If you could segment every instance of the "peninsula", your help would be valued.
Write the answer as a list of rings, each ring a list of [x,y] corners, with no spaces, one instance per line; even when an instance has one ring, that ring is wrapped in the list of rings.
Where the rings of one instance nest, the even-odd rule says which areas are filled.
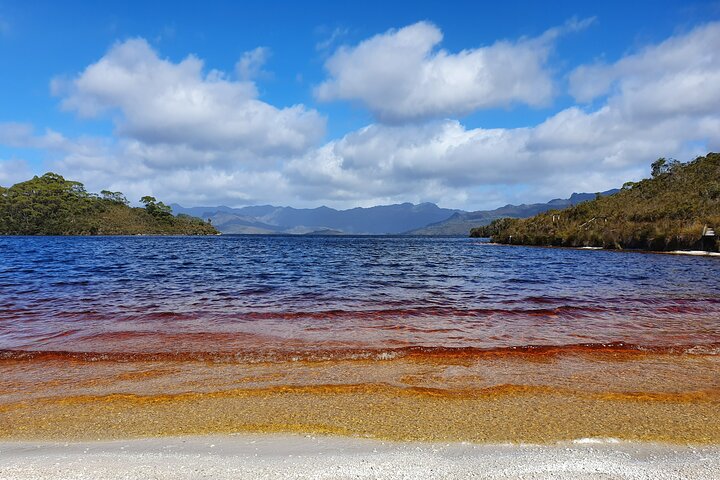
[[[104,190],[97,194],[87,192],[82,183],[68,180],[55,173],[46,173],[40,177],[36,176],[30,180],[16,184],[8,188],[0,187],[0,235],[7,235],[206,235],[219,233],[211,224],[201,219],[187,215],[173,215],[169,206],[148,195],[139,200],[145,208],[131,207],[122,193]]]
[[[720,153],[710,153],[687,163],[661,158],[652,164],[652,177],[636,183],[627,182],[618,193],[608,196],[598,195],[596,199],[561,210],[551,210],[526,219],[503,218],[471,231],[472,237],[490,237],[494,242],[506,244],[577,247],[600,247],[610,249],[637,249],[655,251],[694,250],[718,251],[720,241],[714,233],[720,229]]]

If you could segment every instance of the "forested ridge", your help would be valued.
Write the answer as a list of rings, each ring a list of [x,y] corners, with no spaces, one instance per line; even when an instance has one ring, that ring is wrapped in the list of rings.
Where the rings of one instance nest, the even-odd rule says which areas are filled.
[[[708,243],[709,237],[702,238],[708,228],[720,231],[720,153],[711,153],[687,163],[661,158],[651,165],[651,177],[636,183],[627,182],[617,194],[589,201],[561,210],[553,210],[525,219],[499,219],[486,226],[473,229],[470,236],[489,237],[496,243],[580,247],[601,247],[613,249],[642,249],[660,251],[705,248],[718,250],[717,235]]]
[[[82,183],[68,180],[55,173],[46,173],[40,177],[36,176],[30,180],[16,184],[8,188],[0,187],[0,235],[124,235],[147,234],[218,234],[214,227],[201,219],[185,215],[173,216],[170,207],[150,196],[143,197],[140,201],[144,204],[144,208],[132,207],[122,193],[104,190],[97,194],[87,192]]]

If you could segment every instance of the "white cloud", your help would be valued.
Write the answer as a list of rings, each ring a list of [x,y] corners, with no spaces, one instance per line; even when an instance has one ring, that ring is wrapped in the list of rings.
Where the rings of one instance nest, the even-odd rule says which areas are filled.
[[[0,124],[0,144],[41,149],[49,152],[48,167],[64,175],[84,181],[92,191],[108,188],[125,192],[131,200],[150,193],[164,201],[195,205],[266,203],[314,206],[352,207],[406,201],[435,201],[444,206],[470,209],[491,208],[507,203],[542,201],[580,191],[601,191],[648,175],[650,162],[662,155],[684,160],[720,148],[720,98],[713,80],[719,66],[715,49],[717,24],[709,24],[640,51],[605,67],[612,81],[584,99],[597,97],[591,106],[572,106],[555,113],[541,123],[523,128],[472,129],[451,118],[403,124],[373,124],[320,146],[292,149],[283,155],[249,144],[229,140],[213,141],[202,131],[191,141],[164,133],[165,142],[129,133],[142,122],[135,120],[129,88],[107,87],[109,101],[94,88],[78,85],[68,99],[84,99],[74,109],[89,107],[89,115],[118,108],[121,114],[117,135],[112,138],[68,138],[53,130],[37,133],[29,125]],[[122,74],[131,71],[159,95],[176,88],[195,91],[214,90],[216,81],[228,83],[231,89],[247,88],[255,102],[253,84],[200,75],[192,57],[176,64],[161,60],[151,51],[144,68],[132,60],[133,69],[117,68]],[[108,57],[88,68],[78,79],[93,79],[88,73]],[[571,85],[581,90],[581,74],[575,73]],[[128,84],[121,75],[110,78],[111,83]],[[552,29],[544,35],[554,38],[562,32]],[[153,72],[153,78],[144,78],[145,67]],[[150,101],[150,94],[140,93],[142,101]],[[166,112],[177,104],[172,102],[162,107]],[[175,124],[158,126],[173,131]],[[670,61],[685,56],[689,61]],[[177,73],[187,68],[192,74]],[[584,73],[590,66],[575,70]]]
[[[67,152],[76,148],[80,144],[68,139],[60,133],[48,128],[42,135],[37,135],[34,128],[31,124],[23,123],[10,122],[8,123],[0,123],[0,143],[11,147],[43,149]]]
[[[267,76],[270,74],[262,69],[269,58],[271,53],[269,47],[258,47],[250,51],[244,52],[240,59],[236,65],[236,71],[240,79],[245,80],[251,80],[263,76]]]
[[[479,109],[522,103],[537,106],[546,105],[553,96],[554,90],[551,72],[545,67],[553,42],[562,29],[552,29],[541,37],[514,41],[500,41],[488,46],[452,53],[436,48],[444,36],[439,28],[429,22],[421,22],[396,30],[392,30],[368,39],[353,47],[341,47],[324,63],[330,77],[317,87],[315,92],[318,99],[328,101],[341,99],[360,102],[373,112],[379,120],[395,123],[405,121],[466,114]]]
[[[443,201],[448,198],[466,198],[465,205],[488,206],[483,198],[491,189],[523,188],[526,202],[578,191],[597,191],[619,186],[627,180],[636,180],[647,175],[649,163],[661,155],[685,160],[720,148],[720,24],[708,24],[645,49],[603,69],[593,65],[596,75],[590,75],[584,66],[576,70],[571,83],[577,92],[583,88],[582,80],[611,77],[618,87],[600,89],[605,96],[599,106],[587,109],[575,106],[560,111],[536,126],[511,129],[468,129],[454,119],[421,124],[395,125],[372,125],[342,138],[291,162],[287,169],[294,185],[302,185],[304,197],[316,194],[339,201],[361,201],[363,197],[388,198],[418,198]],[[593,83],[585,91],[596,88]]]
[[[37,132],[32,125],[15,123],[0,124],[0,143],[10,147],[39,149],[45,152],[42,170],[53,170],[84,183],[93,191],[107,188],[122,191],[135,200],[143,195],[153,194],[165,200],[204,203],[227,202],[235,204],[250,201],[269,189],[280,192],[284,183],[276,167],[283,158],[301,154],[317,146],[324,133],[325,119],[315,111],[301,106],[277,108],[257,99],[255,84],[247,80],[233,80],[221,72],[214,71],[204,74],[202,61],[192,55],[177,63],[162,59],[142,38],[117,44],[103,58],[89,66],[73,80],[53,80],[53,92],[62,96],[62,107],[89,118],[111,115],[116,123],[115,135],[108,137],[82,137],[70,139],[52,130]]]
[[[186,205],[217,205],[221,204],[238,205],[260,202],[266,198],[270,190],[280,198],[287,198],[285,190],[285,180],[277,170],[260,171],[237,168],[226,168],[210,165],[186,167],[160,168],[148,165],[144,158],[136,156],[129,150],[99,151],[96,156],[69,155],[54,164],[53,168],[65,173],[68,177],[82,181],[93,192],[104,188],[125,193],[131,201],[136,202],[144,195],[152,195],[166,202],[176,202]]]
[[[30,167],[26,161],[19,159],[0,159],[0,186],[8,187],[16,183],[30,179],[33,175]]]
[[[280,109],[259,100],[254,82],[246,81],[234,81],[215,69],[204,75],[202,61],[192,55],[177,63],[160,58],[144,39],[134,39],[115,45],[102,59],[86,68],[78,77],[69,82],[54,81],[54,92],[63,95],[62,107],[85,117],[96,117],[109,112],[116,112],[117,134],[122,137],[132,138],[147,144],[183,144],[195,149],[221,149],[225,151],[236,149],[252,155],[284,155],[302,152],[317,143],[324,134],[325,119],[315,111],[300,105]]]
[[[656,45],[649,46],[610,65],[601,63],[578,67],[570,74],[570,92],[579,102],[589,102],[598,97],[608,94],[615,95],[616,99],[623,102],[620,106],[637,114],[689,114],[712,113],[720,102],[720,23],[716,22],[696,28],[690,32],[672,37]]]
[[[588,113],[571,107],[533,128],[499,129],[468,129],[453,119],[421,125],[390,126],[372,125],[344,137],[291,162],[286,169],[290,182],[304,199],[315,198],[320,202],[351,204],[355,202],[371,203],[367,199],[391,201],[434,201],[451,206],[475,208],[496,206],[512,201],[541,201],[578,191],[599,191],[620,186],[627,180],[645,176],[651,161],[662,155],[685,159],[704,153],[703,139],[713,138],[720,142],[720,130],[712,130],[719,125],[704,119],[667,119],[650,127],[635,125],[609,107]],[[512,198],[512,189],[528,187],[521,198]],[[487,198],[488,190],[507,190],[503,195]]]

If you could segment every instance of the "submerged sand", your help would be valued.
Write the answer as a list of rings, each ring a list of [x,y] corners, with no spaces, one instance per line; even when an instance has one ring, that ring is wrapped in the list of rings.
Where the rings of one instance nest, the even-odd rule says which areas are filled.
[[[655,353],[611,348],[539,353],[426,354],[378,360],[370,359],[249,363],[245,362],[173,361],[89,361],[60,358],[43,360],[8,359],[0,363],[0,439],[74,441],[245,433],[330,434],[398,441],[501,443],[550,443],[588,437],[682,444],[720,445],[720,359],[715,348],[707,350]]]
[[[671,446],[662,444],[601,441],[566,442],[553,445],[484,445],[464,443],[399,443],[353,438],[280,435],[242,435],[160,438],[134,440],[73,443],[0,442],[0,479],[171,479],[243,479],[297,478],[330,479],[441,478],[528,479],[720,479],[720,446]]]

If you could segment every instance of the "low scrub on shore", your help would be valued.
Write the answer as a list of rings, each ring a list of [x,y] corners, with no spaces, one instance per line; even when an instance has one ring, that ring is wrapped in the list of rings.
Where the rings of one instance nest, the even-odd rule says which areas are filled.
[[[652,177],[636,183],[627,182],[621,191],[611,196],[601,197],[561,210],[552,210],[527,219],[499,219],[486,226],[473,229],[470,236],[489,237],[496,243],[577,247],[585,246],[618,249],[642,249],[660,251],[701,248],[718,250],[717,237],[703,239],[703,233],[710,227],[720,234],[720,153],[711,153],[687,163],[660,158],[652,164]]]
[[[123,235],[146,234],[216,234],[217,230],[212,225],[198,218],[185,215],[173,216],[170,207],[152,197],[142,197],[143,208],[132,208],[122,193],[103,190],[100,194],[88,193],[82,183],[68,180],[57,174],[47,173],[40,177],[16,184],[8,188],[0,187],[0,235]]]

